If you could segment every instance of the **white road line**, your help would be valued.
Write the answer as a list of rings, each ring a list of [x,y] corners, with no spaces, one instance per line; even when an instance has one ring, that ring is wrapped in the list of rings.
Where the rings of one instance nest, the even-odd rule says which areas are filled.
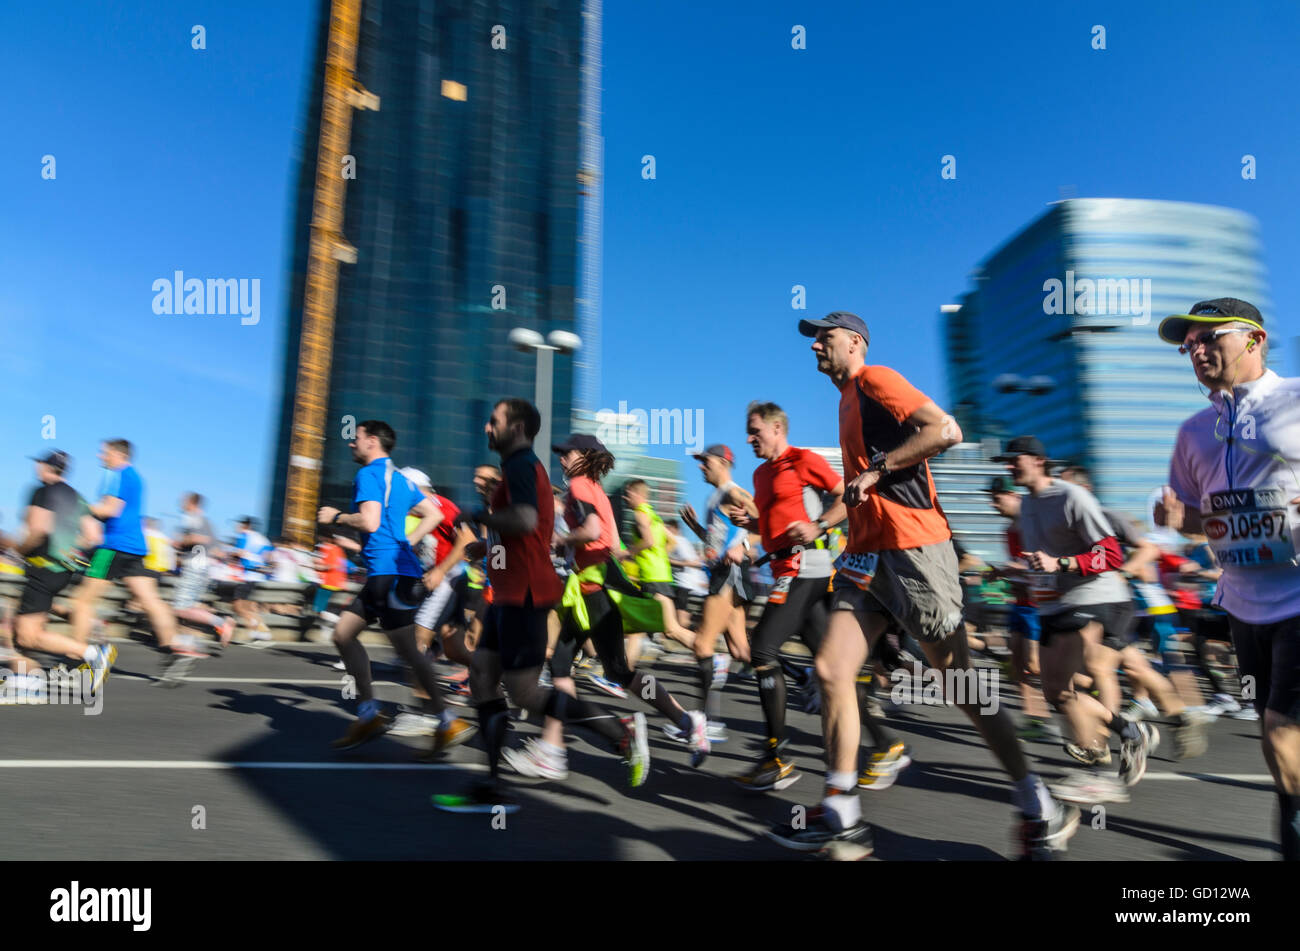
[[[1153,772],[1147,771],[1140,782],[1152,780],[1195,781],[1201,780],[1208,781],[1221,780],[1266,783],[1273,783],[1272,775],[1266,774],[1210,774],[1190,773],[1186,774]]]
[[[239,683],[272,685],[276,684],[293,685],[306,685],[341,686],[344,678],[342,674],[336,679],[269,678],[205,677],[184,677],[182,683]],[[123,674],[115,674],[110,677],[109,684],[115,679],[119,680],[151,682],[154,678],[141,675]],[[395,682],[376,680],[371,685],[377,687],[406,686]]]
[[[486,764],[369,763],[272,761],[138,760],[63,760],[16,759],[0,761],[0,768],[111,769],[126,768],[141,769],[228,770],[331,770],[354,771],[428,771],[453,770],[486,771]]]

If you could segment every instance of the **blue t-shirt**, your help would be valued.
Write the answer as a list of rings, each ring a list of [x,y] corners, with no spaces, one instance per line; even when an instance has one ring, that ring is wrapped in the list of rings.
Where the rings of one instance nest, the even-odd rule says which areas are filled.
[[[141,522],[144,489],[142,481],[134,468],[128,465],[118,470],[105,470],[98,497],[110,496],[122,499],[124,503],[121,513],[105,522],[102,547],[121,552],[143,556],[148,553]]]
[[[424,498],[418,488],[393,467],[388,494],[388,501],[382,512],[379,528],[370,534],[362,550],[368,574],[419,577],[424,573],[418,560],[406,538],[405,529],[405,518],[408,512]],[[392,459],[385,457],[374,461],[359,470],[354,480],[354,509],[359,512],[363,502],[374,501],[383,505],[385,497],[385,475]]]

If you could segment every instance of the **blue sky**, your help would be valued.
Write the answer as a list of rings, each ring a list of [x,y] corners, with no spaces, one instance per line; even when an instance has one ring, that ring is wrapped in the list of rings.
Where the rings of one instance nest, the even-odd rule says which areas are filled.
[[[968,288],[971,268],[1071,185],[1078,196],[1186,200],[1240,208],[1259,219],[1275,312],[1269,313],[1277,368],[1294,373],[1296,322],[1286,305],[1297,293],[1299,183],[1293,171],[1300,7],[1293,4],[1012,3],[883,10],[858,3],[757,3],[740,5],[606,3],[604,107],[606,193],[601,406],[703,410],[706,441],[728,441],[738,453],[738,478],[747,485],[754,463],[743,443],[743,408],[753,398],[777,400],[789,411],[796,444],[834,444],[836,393],[814,368],[790,306],[790,286],[805,284],[810,315],[841,308],[861,313],[872,329],[872,360],[893,366],[942,403],[947,400],[938,309]],[[89,493],[98,480],[93,456],[100,437],[123,435],[136,441],[151,513],[170,516],[182,491],[194,487],[208,495],[217,520],[265,510],[285,308],[290,190],[300,136],[316,5],[308,0],[271,3],[6,5],[0,12],[0,46],[10,67],[0,162],[0,364],[6,400],[0,424],[0,531],[12,529],[31,485],[29,455],[55,444],[77,457],[72,483]],[[192,276],[261,279],[261,321],[245,327],[237,317],[155,316],[151,283],[179,269]],[[1258,179],[1241,179],[1241,155],[1256,155]],[[191,49],[192,25],[205,25],[207,50]],[[957,179],[939,176],[944,154],[957,157]],[[705,489],[689,465],[689,493],[698,506]],[[794,24],[806,27],[807,50],[790,48]],[[1093,24],[1106,27],[1106,50],[1091,49]],[[41,179],[42,156],[55,156],[57,178]],[[656,180],[640,177],[645,154],[656,156]],[[56,438],[41,439],[52,415]]]

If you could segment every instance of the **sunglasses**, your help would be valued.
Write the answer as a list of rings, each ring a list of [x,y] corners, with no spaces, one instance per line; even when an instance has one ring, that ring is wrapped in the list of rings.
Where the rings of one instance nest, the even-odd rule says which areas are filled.
[[[1251,332],[1246,328],[1221,328],[1202,333],[1193,337],[1190,345],[1185,343],[1178,348],[1179,353],[1185,355],[1191,352],[1199,346],[1207,346],[1216,341],[1219,337],[1229,334]]]

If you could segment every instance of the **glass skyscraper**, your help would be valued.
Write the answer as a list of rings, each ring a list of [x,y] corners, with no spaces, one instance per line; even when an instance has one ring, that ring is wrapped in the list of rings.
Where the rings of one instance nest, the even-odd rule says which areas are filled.
[[[1147,496],[1166,482],[1170,456],[1179,424],[1208,403],[1186,357],[1157,337],[1156,328],[1164,315],[1185,312],[1195,301],[1226,296],[1247,299],[1268,317],[1271,311],[1256,221],[1232,209],[1179,202],[1117,199],[1074,199],[1058,202],[984,261],[975,276],[975,287],[946,318],[946,339],[951,408],[968,440],[1029,434],[1038,435],[1053,458],[1080,463],[1091,469],[1097,493],[1105,504],[1145,522]]]
[[[393,460],[422,469],[463,504],[470,503],[472,467],[490,459],[483,428],[494,402],[504,396],[534,397],[535,356],[513,350],[506,342],[511,328],[576,331],[580,191],[593,172],[580,168],[584,11],[582,0],[492,4],[470,0],[364,0],[356,71],[358,82],[381,99],[379,111],[354,111],[350,153],[355,159],[355,179],[347,182],[344,237],[357,248],[357,263],[341,265],[320,503],[347,506],[356,466],[347,447],[346,425],[373,417],[388,421],[399,434]],[[269,527],[278,533],[282,519],[318,140],[329,1],[322,0],[308,111],[300,147],[283,382]],[[574,362],[562,355],[554,360],[553,434],[567,433],[574,393]]]

